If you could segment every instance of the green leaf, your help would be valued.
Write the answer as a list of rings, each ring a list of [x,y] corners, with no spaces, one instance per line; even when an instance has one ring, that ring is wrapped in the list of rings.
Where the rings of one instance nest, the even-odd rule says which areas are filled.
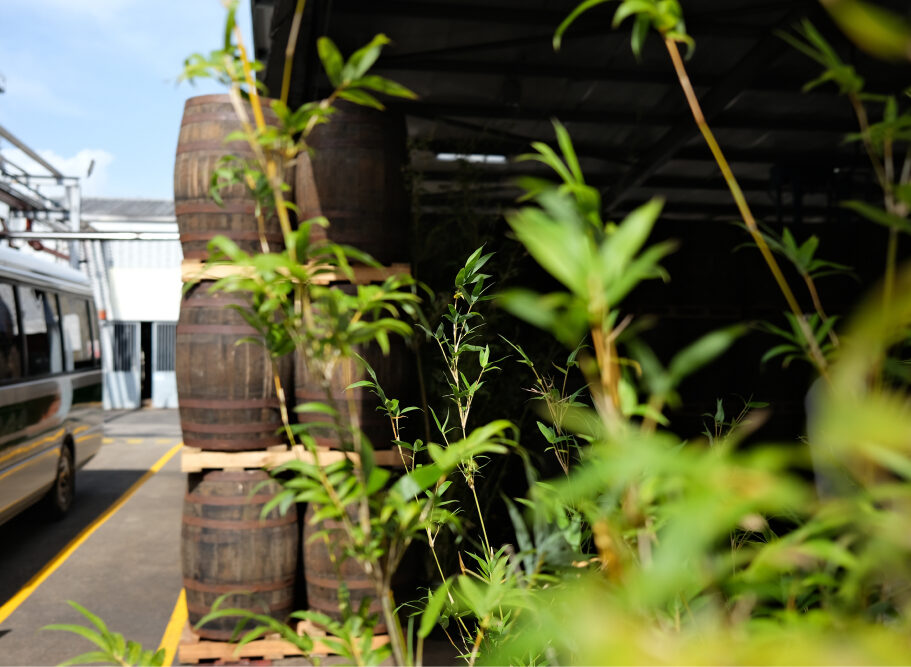
[[[58,667],[65,667],[71,665],[90,664],[94,663],[111,664],[117,664],[116,660],[110,653],[102,651],[93,651],[78,655],[78,656],[59,663]]]
[[[84,626],[72,624],[51,624],[40,628],[43,630],[49,630],[64,631],[76,634],[86,639],[105,651],[109,651],[111,647],[98,632]]]
[[[408,499],[415,498],[423,491],[436,483],[444,474],[443,470],[437,464],[431,464],[417,467],[402,477],[392,486],[391,491],[398,494],[403,498]]]
[[[641,53],[651,28],[651,21],[647,15],[642,14],[636,17],[631,34],[631,49],[637,59],[641,58]]]
[[[356,89],[349,88],[339,92],[338,97],[358,105],[374,108],[380,110],[386,109],[381,102],[373,96],[365,91]]]
[[[570,184],[574,183],[573,173],[564,163],[552,148],[547,144],[543,142],[532,142],[532,146],[539,154],[525,154],[518,156],[517,161],[523,161],[532,160],[540,162],[548,166],[555,171],[565,183]]]
[[[594,250],[586,235],[580,231],[586,228],[571,198],[553,191],[543,193],[538,199],[544,210],[529,207],[507,214],[507,220],[519,240],[539,264],[577,295],[584,298],[588,296],[587,274]]]
[[[562,21],[556,30],[552,42],[554,51],[559,51],[561,46],[562,38],[567,29],[571,26],[580,15],[598,5],[611,1],[612,0],[584,0]]]
[[[907,218],[903,218],[861,201],[853,200],[851,201],[841,202],[843,207],[853,210],[867,219],[890,228],[896,229],[907,234],[911,234],[911,222]]]
[[[623,0],[613,16],[612,25],[615,28],[619,27],[626,18],[633,15],[638,15],[637,19],[644,17],[651,22],[652,17],[656,17],[656,9],[653,1],[645,0]]]
[[[841,28],[856,44],[876,57],[887,60],[911,59],[911,25],[901,15],[861,0],[828,0],[823,4]]]
[[[601,269],[606,282],[612,281],[624,273],[626,268],[645,243],[662,210],[664,203],[662,198],[655,198],[631,212],[618,227],[614,234],[605,241],[600,250],[600,257]]]
[[[417,94],[404,86],[396,82],[377,75],[364,76],[357,80],[356,85],[363,87],[388,95],[403,98],[414,99],[418,98]]]
[[[322,36],[317,41],[317,46],[318,54],[331,84],[337,88],[342,82],[343,57],[333,41],[328,37]]]
[[[452,579],[446,579],[437,589],[431,597],[421,617],[421,622],[418,632],[418,636],[422,638],[426,638],[434,628],[438,620],[444,606],[447,600],[452,583]]]
[[[682,379],[709,363],[722,354],[741,336],[746,332],[747,328],[742,325],[736,325],[717,330],[703,336],[676,354],[668,366],[668,373],[671,379],[672,386],[676,387]]]
[[[584,177],[575,151],[569,134],[565,127],[557,119],[552,120],[555,130],[558,143],[563,154],[565,163],[572,175],[575,182],[580,184],[584,184]]]
[[[364,76],[377,60],[382,50],[382,47],[390,43],[389,39],[385,34],[379,33],[368,44],[354,52],[342,69],[342,77],[343,81],[350,82],[355,81]]]

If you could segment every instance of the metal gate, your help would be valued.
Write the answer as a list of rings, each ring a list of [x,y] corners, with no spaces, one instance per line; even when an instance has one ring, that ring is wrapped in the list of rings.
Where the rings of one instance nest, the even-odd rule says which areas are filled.
[[[147,398],[147,405],[157,408],[177,408],[177,396],[175,366],[176,338],[176,322],[130,322],[102,322],[104,385],[104,409],[135,409],[140,407]]]
[[[152,406],[159,408],[177,408],[177,391],[175,365],[176,353],[176,323],[160,323],[153,323],[152,332]]]
[[[141,360],[142,356],[140,330],[140,322],[102,322],[102,333],[104,384],[103,399],[104,409],[132,409],[139,408],[141,404]]]

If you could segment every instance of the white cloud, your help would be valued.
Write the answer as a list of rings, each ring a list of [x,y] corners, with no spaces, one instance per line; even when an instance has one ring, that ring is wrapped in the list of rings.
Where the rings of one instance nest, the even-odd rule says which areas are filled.
[[[74,155],[67,157],[59,155],[51,150],[36,150],[39,155],[66,176],[79,177],[83,196],[104,196],[108,182],[109,168],[116,158],[105,150],[87,148],[79,151]],[[0,151],[5,158],[28,173],[40,175],[48,174],[46,170],[16,147]],[[41,192],[51,197],[59,197],[62,193],[58,186],[41,186]],[[91,176],[86,176],[91,162],[94,161]]]

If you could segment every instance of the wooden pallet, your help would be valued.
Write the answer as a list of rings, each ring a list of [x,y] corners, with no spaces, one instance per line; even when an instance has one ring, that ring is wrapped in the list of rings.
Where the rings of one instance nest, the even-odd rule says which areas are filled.
[[[327,285],[338,282],[360,284],[364,284],[381,281],[393,275],[410,275],[411,270],[408,264],[396,263],[387,266],[377,267],[354,265],[352,268],[354,279],[349,281],[348,277],[342,273],[332,272],[321,273],[312,279],[315,284]],[[181,265],[182,282],[194,282],[202,280],[215,280],[233,275],[252,275],[252,268],[235,266],[226,264],[222,265],[206,266],[205,261],[197,259],[184,259]]]
[[[291,447],[280,445],[266,450],[227,452],[205,450],[184,446],[181,455],[181,471],[187,473],[200,472],[205,469],[271,469],[289,461],[296,460],[325,465],[348,458],[357,461],[358,454],[327,449],[321,449],[316,456],[299,444]],[[383,467],[403,467],[403,462],[398,450],[375,450],[374,457],[376,465]]]
[[[185,664],[200,664],[205,663],[228,664],[258,660],[271,661],[304,655],[297,646],[283,639],[277,634],[269,635],[240,647],[233,643],[202,639],[194,633],[188,622],[182,635],[177,654],[179,662]],[[314,647],[310,655],[323,657],[338,653],[331,648],[318,638],[326,634],[305,621],[301,621],[297,627],[298,634],[307,634],[314,639]],[[372,640],[373,649],[389,643],[388,635],[376,635]]]

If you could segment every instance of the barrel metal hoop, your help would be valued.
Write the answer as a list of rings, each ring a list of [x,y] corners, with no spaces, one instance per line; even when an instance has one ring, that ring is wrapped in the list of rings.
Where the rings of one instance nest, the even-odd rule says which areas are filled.
[[[181,397],[179,403],[180,408],[219,410],[238,410],[264,408],[280,408],[280,401],[276,398],[248,399],[211,399],[185,398]]]
[[[312,596],[308,596],[308,606],[311,608],[315,608],[321,611],[334,613],[338,614],[339,610],[337,601],[324,601]],[[369,607],[369,612],[376,612],[380,611],[382,607],[380,601],[373,601]]]
[[[288,515],[279,519],[258,519],[237,521],[210,519],[199,517],[183,515],[182,519],[183,525],[227,531],[238,530],[251,530],[283,527],[292,524],[296,524],[297,518],[293,515]]]
[[[281,435],[275,435],[270,437],[251,439],[202,438],[194,437],[188,437],[184,434],[183,441],[186,446],[197,448],[209,451],[233,451],[261,450],[273,446],[286,444]]]
[[[305,579],[307,583],[322,587],[331,589],[339,587],[339,582],[337,578],[327,578],[312,575],[305,572]],[[346,587],[352,590],[358,590],[373,589],[375,585],[369,580],[359,580],[351,581],[346,578],[345,583]]]
[[[198,297],[194,296],[183,300],[180,305],[182,309],[203,308],[221,308],[227,306],[237,305],[242,306],[249,306],[249,303],[241,299],[228,297],[224,298],[208,297]]]
[[[254,612],[261,609],[266,608],[271,612],[288,609],[293,605],[293,598],[284,598],[274,602],[270,602],[261,599],[253,602]],[[197,604],[187,601],[187,611],[200,616],[204,616],[211,612],[211,605]],[[222,636],[220,632],[216,630],[213,632],[211,628],[204,628],[204,632],[211,633],[213,637]],[[222,638],[226,639],[230,639],[233,634],[233,631],[222,631],[224,634]],[[232,626],[235,620],[231,620]]]
[[[282,423],[269,421],[263,422],[248,422],[233,424],[210,424],[181,420],[181,428],[185,431],[200,433],[222,434],[243,433],[255,433],[265,431],[272,432],[282,427]]]
[[[240,200],[229,200],[222,205],[217,204],[212,201],[182,201],[175,202],[175,215],[180,216],[190,214],[210,213],[213,214],[230,214],[255,215],[255,204],[246,198]]]
[[[294,581],[293,577],[282,579],[278,581],[254,584],[242,583],[208,584],[185,577],[183,581],[185,589],[201,592],[214,593],[225,593],[266,592],[279,591],[293,586]]]
[[[187,493],[184,498],[185,502],[211,506],[241,506],[257,504],[263,505],[274,498],[276,494],[261,494],[250,496],[208,496],[195,493]]]
[[[192,153],[214,152],[221,156],[233,155],[240,158],[253,156],[247,141],[241,140],[234,140],[225,144],[222,138],[178,142],[177,155]],[[211,113],[193,115],[191,123],[183,123],[181,127],[202,122],[219,121],[227,121],[231,119],[226,115]],[[231,132],[226,126],[225,136]],[[236,155],[240,152],[246,155]]]

